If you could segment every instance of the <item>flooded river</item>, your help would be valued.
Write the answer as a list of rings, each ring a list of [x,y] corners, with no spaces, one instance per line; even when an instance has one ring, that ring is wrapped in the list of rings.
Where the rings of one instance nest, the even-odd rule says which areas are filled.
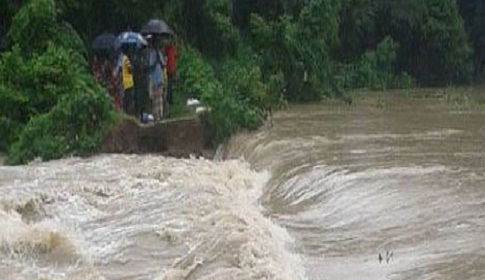
[[[336,103],[290,107],[274,117],[272,126],[251,134],[236,136],[226,147],[224,153],[228,160],[213,162],[201,159],[180,160],[154,156],[103,155],[87,159],[69,159],[18,167],[0,167],[0,279],[316,279],[321,280],[356,279],[371,280],[388,279],[485,280],[485,110],[461,108],[434,100],[392,97],[377,107],[374,101],[359,101],[351,107]]]

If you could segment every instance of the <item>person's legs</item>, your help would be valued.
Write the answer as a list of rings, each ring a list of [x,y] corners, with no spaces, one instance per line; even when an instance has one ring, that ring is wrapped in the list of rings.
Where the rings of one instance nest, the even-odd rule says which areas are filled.
[[[129,101],[130,95],[129,90],[124,90],[123,95],[123,109],[125,114],[128,114],[129,106]]]
[[[126,114],[130,114],[131,113],[130,111],[134,96],[134,89],[132,88],[128,89],[127,88],[124,92],[123,101],[123,107]]]
[[[162,115],[160,114],[162,113],[161,106],[162,106],[161,101],[161,92],[159,87],[153,87],[152,90],[152,101],[153,99],[152,106],[152,113],[154,117],[157,121],[161,119]]]
[[[163,115],[162,115],[164,119],[168,117],[169,113],[169,107],[168,94],[168,90],[164,90],[166,91],[162,91],[162,111]]]
[[[133,115],[138,119],[139,119],[141,114],[140,111],[140,100],[138,92],[133,88],[132,91],[132,97],[134,108],[134,110]]]

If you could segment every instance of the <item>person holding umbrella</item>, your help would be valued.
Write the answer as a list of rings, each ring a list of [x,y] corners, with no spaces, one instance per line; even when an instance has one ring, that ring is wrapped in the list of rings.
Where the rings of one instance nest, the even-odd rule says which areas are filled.
[[[129,51],[129,47],[124,44],[121,48],[120,70],[123,93],[123,106],[124,112],[128,114],[130,110],[130,106],[132,102],[135,99],[134,82],[132,71],[132,67],[131,62],[128,55]]]
[[[114,107],[121,110],[122,104],[122,95],[116,83],[116,76],[112,74],[115,63],[114,58],[116,37],[114,34],[105,32],[94,39],[91,45],[93,56],[91,63],[91,71],[95,78],[107,91],[111,97]]]
[[[141,34],[146,35],[150,35],[148,34],[161,36],[168,35],[170,36],[174,34],[173,33],[172,29],[170,28],[166,22],[160,19],[151,19],[147,24],[143,26],[141,30]]]
[[[172,39],[170,39],[166,44],[164,50],[165,58],[166,58],[167,80],[167,100],[169,104],[173,104],[172,88],[174,79],[175,78],[176,56],[176,50]]]
[[[150,82],[149,85],[150,97],[152,101],[152,114],[159,120],[168,115],[167,89],[168,85],[168,79],[167,58],[165,55],[163,45],[161,45],[162,39],[163,37],[172,36],[173,32],[169,26],[162,20],[158,19],[151,19],[146,25],[142,27],[141,32],[143,34],[150,38],[149,67],[150,74],[149,78]]]
[[[164,85],[166,80],[164,75],[165,69],[165,61],[163,55],[160,51],[158,45],[157,40],[150,35],[147,36],[151,39],[150,40],[148,55],[148,69],[149,77],[148,81],[149,93],[152,105],[152,109],[151,112],[155,119],[159,121],[163,118],[165,114],[164,105]]]
[[[121,84],[123,91],[123,106],[125,113],[129,114],[131,113],[139,118],[140,113],[135,90],[135,83],[133,73],[133,67],[132,63],[135,52],[147,46],[147,42],[140,34],[133,32],[124,32],[118,37],[115,45],[117,49],[121,50],[118,68],[121,75]],[[130,112],[130,108],[133,102],[135,107],[134,112]]]

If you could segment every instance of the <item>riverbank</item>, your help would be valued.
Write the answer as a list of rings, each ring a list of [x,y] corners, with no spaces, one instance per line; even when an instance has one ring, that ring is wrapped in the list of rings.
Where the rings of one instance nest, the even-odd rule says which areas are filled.
[[[195,115],[167,120],[158,124],[144,125],[131,118],[125,118],[119,121],[108,130],[108,134],[94,153],[115,154],[155,154],[179,158],[188,158],[192,156],[212,159],[215,153],[214,142],[216,142],[213,134],[204,125],[204,120]],[[365,103],[376,110],[384,110],[391,108],[403,99],[435,99],[445,106],[451,105],[458,110],[481,108],[485,108],[485,86],[464,87],[433,88],[379,91],[369,91],[361,90],[348,93],[354,102],[348,106],[353,107],[358,103]],[[4,165],[6,161],[6,155],[0,155],[0,164]],[[338,99],[322,101],[338,104],[343,102]],[[314,102],[315,106],[321,102]]]
[[[131,118],[126,118],[112,128],[103,142],[100,152],[110,154],[156,154],[178,158],[187,158],[193,156],[213,159],[215,152],[213,145],[214,140],[198,116],[186,116],[167,120],[157,124],[143,125]],[[436,100],[447,106],[451,105],[459,109],[478,107],[485,107],[485,86],[468,87],[428,88],[420,88],[384,91],[368,91],[362,90],[351,92],[350,95],[354,101],[354,106],[357,102],[367,104],[369,108],[382,109],[390,108],[402,99],[431,99]],[[321,101],[325,103],[342,103],[339,99]],[[264,125],[259,129],[265,129]]]
[[[374,97],[381,96],[381,97],[388,96],[392,97],[396,96],[412,98],[438,99],[446,101],[461,100],[468,100],[478,104],[485,103],[485,84],[481,84],[479,85],[456,87],[428,88],[393,89],[380,91],[356,90],[349,93],[352,98],[365,98],[370,96]]]
[[[101,145],[100,152],[110,154],[157,154],[179,158],[187,158],[192,156],[212,159],[215,151],[212,147],[212,140],[200,118],[196,116],[194,117],[189,117],[170,119],[159,123],[144,125],[131,118],[125,118],[111,128]]]

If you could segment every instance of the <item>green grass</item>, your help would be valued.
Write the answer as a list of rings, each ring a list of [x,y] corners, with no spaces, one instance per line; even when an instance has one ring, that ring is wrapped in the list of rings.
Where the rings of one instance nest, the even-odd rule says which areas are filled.
[[[174,104],[170,105],[169,112],[169,119],[183,118],[186,117],[194,117],[196,116],[195,112],[191,111],[189,111],[186,107],[185,102],[183,102],[175,100]]]
[[[174,84],[173,91],[174,89],[173,96],[173,104],[170,105],[169,110],[169,114],[168,118],[171,119],[181,118],[188,117],[192,117],[196,116],[195,112],[189,110],[186,106],[187,98],[189,98],[185,92],[183,92],[178,84]]]

